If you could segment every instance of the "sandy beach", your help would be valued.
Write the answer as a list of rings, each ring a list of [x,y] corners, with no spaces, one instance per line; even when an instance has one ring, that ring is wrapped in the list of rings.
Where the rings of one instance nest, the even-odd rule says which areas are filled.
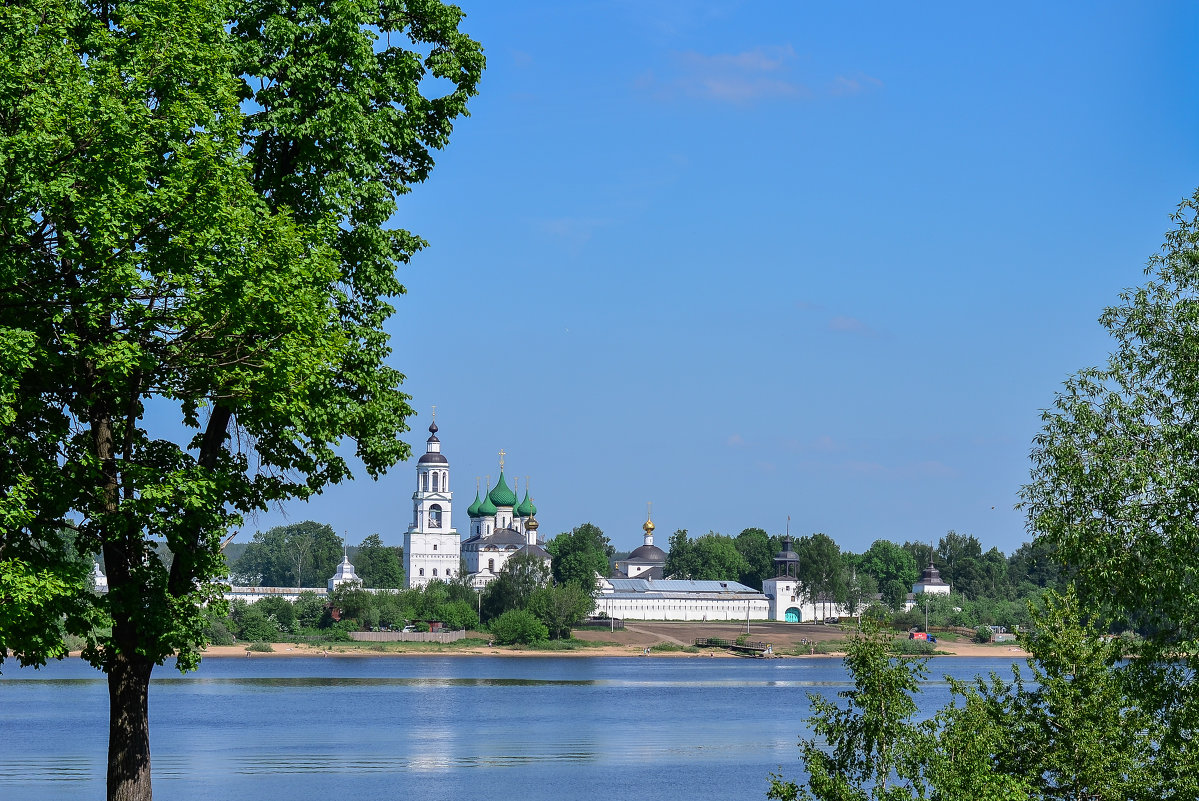
[[[643,621],[629,621],[623,631],[575,631],[575,639],[604,644],[574,650],[556,651],[486,645],[438,647],[416,642],[407,646],[387,645],[396,650],[380,650],[377,643],[350,643],[319,646],[291,643],[272,643],[273,652],[249,652],[244,644],[210,647],[204,651],[204,657],[273,658],[296,656],[326,656],[399,657],[435,654],[439,656],[499,656],[522,657],[547,656],[580,657],[730,658],[744,658],[722,649],[706,648],[697,654],[681,650],[645,651],[655,645],[666,644],[682,647],[689,646],[698,638],[716,637],[732,640],[745,633],[744,623],[690,623]],[[751,623],[748,640],[771,644],[778,658],[839,658],[839,653],[793,655],[807,643],[843,640],[852,634],[852,628],[819,624]],[[1011,643],[978,644],[968,640],[948,641],[941,639],[936,645],[942,656],[1024,659],[1029,655]],[[487,639],[489,634],[472,632],[467,635]]]

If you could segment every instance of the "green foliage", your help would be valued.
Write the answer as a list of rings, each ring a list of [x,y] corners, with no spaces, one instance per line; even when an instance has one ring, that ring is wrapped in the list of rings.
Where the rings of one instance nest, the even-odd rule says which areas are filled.
[[[738,550],[732,537],[711,532],[694,540],[688,538],[686,530],[678,530],[670,539],[670,547],[664,568],[665,575],[676,578],[700,580],[734,580],[749,569],[749,565]]]
[[[316,628],[319,624],[325,609],[325,600],[312,591],[307,591],[299,594],[294,606],[294,616],[296,624],[299,628],[306,629]]]
[[[676,643],[666,642],[662,642],[649,646],[649,649],[654,652],[665,653],[700,653],[701,649],[693,645],[684,646]]]
[[[522,609],[510,609],[500,615],[490,623],[489,628],[497,643],[502,645],[515,644],[530,644],[548,639],[548,629],[537,617],[530,612]]]
[[[585,523],[559,535],[546,544],[546,549],[552,556],[551,568],[554,580],[557,584],[574,583],[589,594],[596,590],[596,575],[609,576],[609,561],[615,552],[609,540],[598,527],[590,523]]]
[[[310,521],[272,528],[266,532],[256,532],[239,560],[233,567],[233,577],[240,583],[252,586],[276,586],[283,587],[322,586],[334,575],[343,555],[343,546],[331,526]]]
[[[879,539],[874,542],[869,549],[858,558],[856,566],[858,570],[871,575],[876,579],[878,586],[887,588],[893,581],[902,587],[902,593],[907,593],[919,576],[919,568],[911,553],[900,546],[887,540]],[[895,609],[894,598],[888,597],[887,602]],[[893,589],[889,595],[895,595]]]
[[[760,590],[764,581],[774,575],[773,557],[781,550],[781,541],[777,538],[772,538],[761,528],[746,528],[734,538],[734,544],[747,566],[738,577],[738,581],[747,586]]]
[[[275,652],[270,642],[254,642],[246,647],[246,652],[270,653]]]
[[[446,603],[440,607],[437,618],[452,630],[467,630],[476,629],[479,625],[479,617],[474,605],[460,600]]]
[[[204,633],[206,641],[211,645],[218,646],[231,646],[236,642],[233,634],[226,625],[223,620],[209,620],[206,624]]]
[[[402,563],[402,548],[387,547],[383,545],[380,535],[372,534],[363,540],[354,555],[356,572],[366,588],[377,588],[398,589],[402,587],[404,578]]]
[[[768,797],[785,801],[814,798],[823,801],[857,801],[861,799],[884,799],[891,800],[923,798],[919,758],[928,751],[927,737],[914,723],[918,708],[914,698],[927,671],[922,660],[892,656],[890,638],[868,625],[847,644],[846,664],[854,681],[854,688],[838,694],[847,704],[843,707],[817,694],[808,694],[814,712],[808,722],[815,736],[800,743],[801,757],[810,776],[810,790],[774,775]]]
[[[893,640],[890,647],[893,653],[906,656],[930,656],[936,653],[937,649],[935,644],[927,640],[921,640],[901,638],[902,639]]]
[[[1106,309],[1099,320],[1115,339],[1115,350],[1104,367],[1084,369],[1070,378],[1043,420],[1043,429],[1034,443],[1032,480],[1023,490],[1024,506],[1040,541],[1075,571],[1076,591],[1094,613],[1111,623],[1130,622],[1147,635],[1149,647],[1194,652],[1199,644],[1199,587],[1190,568],[1199,545],[1199,446],[1194,411],[1199,404],[1199,364],[1194,355],[1199,342],[1199,308],[1194,300],[1199,287],[1199,193],[1181,203],[1162,251],[1151,262],[1146,286],[1122,293],[1119,304]]]
[[[595,603],[593,596],[577,584],[570,583],[563,585],[555,585],[539,588],[532,594],[527,608],[547,627],[549,639],[570,639],[572,627],[580,622],[594,609]]]
[[[276,622],[270,619],[264,611],[256,605],[235,604],[231,617],[233,622],[232,631],[239,640],[264,641],[274,640],[280,633],[280,629]]]
[[[0,163],[5,171],[0,216],[0,563],[6,602],[0,615],[0,658],[15,649],[34,664],[61,654],[61,625],[91,641],[84,656],[113,676],[114,699],[143,697],[130,689],[171,655],[181,670],[194,669],[205,632],[204,606],[219,602],[225,566],[218,544],[246,515],[349,478],[351,456],[375,477],[409,453],[400,436],[410,413],[382,326],[402,289],[394,273],[423,243],[408,232],[386,229],[400,194],[429,175],[433,158],[476,89],[484,61],[480,46],[456,30],[463,14],[441,3],[355,0],[313,8],[252,0],[246,3],[34,0],[0,7]],[[148,794],[148,740],[139,710],[113,710],[113,721],[141,727],[111,738],[114,792]],[[85,591],[74,561],[44,543],[73,524],[82,554],[102,553],[111,591],[99,597]],[[146,766],[132,778],[122,765]]]
[[[809,601],[815,604],[821,598],[840,600],[844,599],[846,591],[845,578],[839,547],[831,538],[821,532],[808,537],[801,538],[795,548],[800,560],[800,579],[809,596]],[[822,612],[821,617],[827,616],[827,607]]]
[[[506,561],[496,577],[484,590],[481,603],[483,621],[488,622],[498,617],[506,611],[527,608],[534,593],[539,589],[549,585],[551,578],[550,568],[542,559],[531,554],[518,553]]]

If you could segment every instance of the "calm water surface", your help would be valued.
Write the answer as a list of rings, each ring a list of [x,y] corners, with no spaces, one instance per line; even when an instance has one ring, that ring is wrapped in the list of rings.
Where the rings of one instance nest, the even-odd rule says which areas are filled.
[[[268,658],[206,659],[198,672],[182,676],[171,668],[157,668],[149,697],[155,797],[177,801],[262,799],[358,801],[362,799],[654,799],[660,801],[764,797],[770,772],[800,775],[796,744],[809,714],[808,692],[832,695],[849,685],[840,659],[775,660],[489,657]],[[0,799],[103,799],[108,709],[103,676],[76,659],[34,671],[6,663],[0,678]],[[964,678],[1011,670],[1006,659],[933,659],[923,702],[930,712],[950,700],[943,674]]]

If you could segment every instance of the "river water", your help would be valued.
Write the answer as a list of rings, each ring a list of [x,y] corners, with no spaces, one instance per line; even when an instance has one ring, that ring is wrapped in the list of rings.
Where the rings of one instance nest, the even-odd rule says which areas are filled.
[[[155,796],[176,801],[251,799],[362,801],[373,799],[517,799],[521,801],[642,798],[663,801],[764,797],[771,771],[799,777],[797,739],[806,733],[808,691],[831,696],[850,685],[839,659],[738,660],[691,658],[468,657],[274,657],[206,659],[197,672],[184,675],[166,667],[156,669],[150,696],[152,766]],[[104,677],[77,659],[31,670],[6,662],[0,681],[0,799],[103,799],[108,708]],[[944,674],[966,679],[996,671],[1010,676],[1010,662],[992,659],[934,658],[921,703],[930,713],[950,701]]]

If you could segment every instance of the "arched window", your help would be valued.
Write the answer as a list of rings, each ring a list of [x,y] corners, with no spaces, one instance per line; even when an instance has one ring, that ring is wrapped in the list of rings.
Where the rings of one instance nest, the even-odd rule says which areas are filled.
[[[488,570],[490,571],[494,571],[494,559],[489,559],[488,562]]]
[[[421,474],[421,491],[427,492],[429,488],[429,474],[426,472]]]
[[[433,473],[432,490],[434,493],[439,491],[439,475],[438,471]]]
[[[432,572],[433,577],[437,577],[438,573],[438,569],[433,567]]]
[[[433,551],[435,551],[435,553],[438,549],[438,545],[436,543],[434,544],[433,545]]]
[[[424,576],[424,568],[419,568],[419,574],[420,576]]]
[[[433,504],[429,509],[429,528],[441,528],[442,508],[437,504]]]

